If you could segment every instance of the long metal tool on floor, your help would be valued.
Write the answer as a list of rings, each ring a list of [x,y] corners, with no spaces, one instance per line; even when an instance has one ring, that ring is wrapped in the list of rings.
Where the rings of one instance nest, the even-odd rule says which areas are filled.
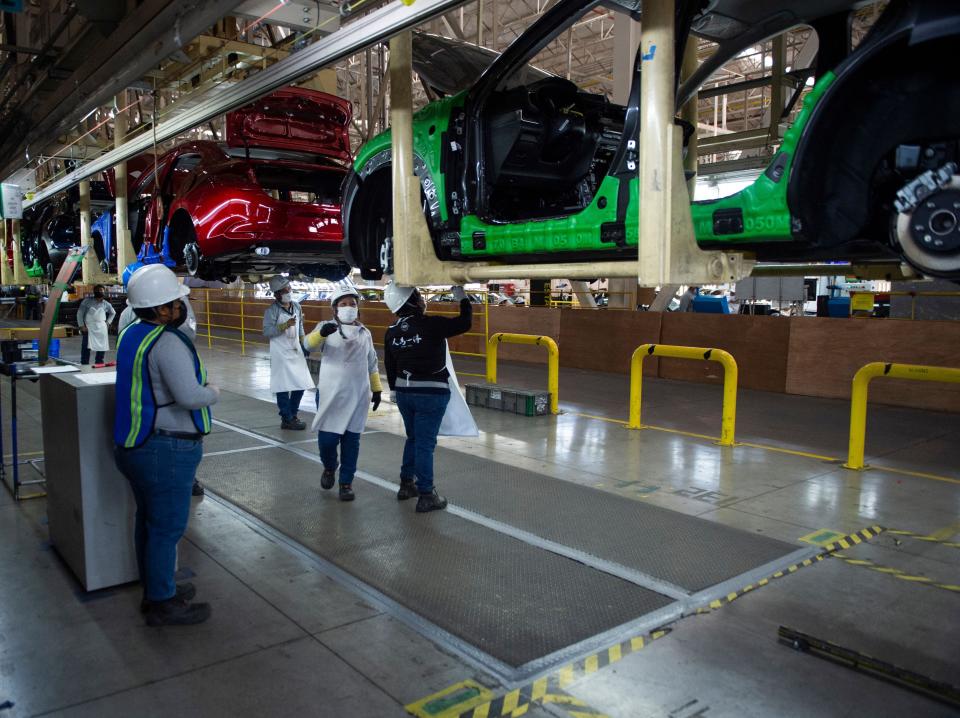
[[[960,689],[950,684],[933,679],[896,665],[800,632],[781,625],[778,630],[779,641],[798,650],[875,677],[950,705],[960,709]]]

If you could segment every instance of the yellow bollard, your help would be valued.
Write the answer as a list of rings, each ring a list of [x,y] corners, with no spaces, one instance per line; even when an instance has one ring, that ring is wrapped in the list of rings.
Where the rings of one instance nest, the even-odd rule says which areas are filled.
[[[718,349],[651,344],[643,344],[635,350],[631,359],[630,407],[628,428],[641,430],[642,374],[642,361],[647,356],[657,356],[686,359],[716,361],[724,367],[724,379],[721,436],[718,443],[723,446],[733,446],[735,442],[735,433],[738,369],[736,361],[728,352]]]
[[[948,383],[960,383],[960,369],[955,368],[873,362],[860,368],[856,373],[852,383],[850,425],[847,462],[843,466],[848,469],[859,470],[864,469],[865,439],[866,419],[869,381],[877,377],[884,377],[923,381],[934,381]]]
[[[552,414],[559,414],[559,404],[558,400],[559,388],[559,351],[556,343],[552,338],[544,336],[504,333],[495,333],[488,339],[486,350],[486,357],[487,363],[486,382],[495,385],[497,376],[497,348],[501,342],[519,344],[543,346],[547,348],[548,354],[548,391],[550,395],[550,410]]]

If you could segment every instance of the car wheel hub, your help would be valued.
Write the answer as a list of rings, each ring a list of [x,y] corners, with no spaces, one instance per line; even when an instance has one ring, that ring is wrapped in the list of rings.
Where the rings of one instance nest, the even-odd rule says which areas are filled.
[[[200,256],[199,249],[196,243],[192,242],[187,244],[184,248],[184,259],[187,270],[191,275],[195,275],[199,269],[200,261]]]
[[[955,174],[934,191],[924,197],[912,207],[896,216],[896,237],[906,259],[923,271],[931,274],[953,276],[960,274],[960,175]]]

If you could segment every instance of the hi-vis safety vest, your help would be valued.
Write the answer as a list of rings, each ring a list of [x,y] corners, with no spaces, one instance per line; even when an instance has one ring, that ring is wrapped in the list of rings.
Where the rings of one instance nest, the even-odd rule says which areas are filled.
[[[117,368],[114,433],[114,441],[117,446],[128,448],[140,447],[153,432],[158,407],[156,403],[148,367],[148,355],[164,331],[171,332],[183,341],[192,353],[197,380],[202,385],[206,383],[206,372],[203,364],[193,345],[187,337],[175,328],[142,322],[135,322],[124,329],[120,335],[117,348]],[[208,434],[211,428],[211,414],[208,406],[191,412],[193,422],[199,433]]]

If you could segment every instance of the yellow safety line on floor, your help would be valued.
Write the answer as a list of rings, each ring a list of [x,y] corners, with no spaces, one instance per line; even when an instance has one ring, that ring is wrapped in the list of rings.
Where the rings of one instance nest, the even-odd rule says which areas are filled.
[[[42,451],[35,451],[31,452],[18,452],[17,456],[20,458],[32,456],[41,456],[45,453]],[[4,461],[8,460],[12,460],[13,456],[12,454],[7,454],[3,456]]]
[[[938,540],[946,540],[951,538],[960,532],[960,520],[942,528],[932,533],[930,536]]]
[[[533,705],[550,703],[569,707],[570,716],[585,718],[608,718],[604,714],[590,707],[583,701],[567,693],[564,689],[574,682],[622,659],[630,654],[641,650],[651,642],[668,634],[671,629],[662,629],[618,643],[558,669],[551,673],[493,699],[458,713],[459,718],[501,718],[524,715]],[[421,716],[422,712],[416,712],[434,696],[406,705],[406,710],[413,715]],[[461,684],[457,684],[433,696],[447,695],[455,691]]]
[[[871,526],[845,536],[823,546],[823,550],[816,555],[774,573],[770,576],[762,579],[739,590],[732,592],[721,598],[711,601],[708,606],[697,609],[696,614],[708,613],[732,602],[738,598],[760,587],[767,585],[771,579],[777,579],[794,573],[800,569],[824,560],[842,549],[846,549],[875,537],[886,529],[879,526]]]
[[[960,542],[956,542],[945,540],[952,537],[957,532],[954,527],[958,525],[956,523],[930,535],[925,535],[910,531],[904,530],[887,529],[887,533],[897,536],[906,536],[916,540],[933,543],[953,548],[960,548]]]
[[[752,442],[744,442],[738,441],[734,446],[741,446],[808,458],[839,464],[843,464],[846,459],[790,449]],[[952,483],[960,485],[960,480],[930,473],[901,469],[873,464],[865,468],[884,471],[914,477]],[[682,430],[645,424],[641,428],[697,438],[719,443],[720,438]],[[609,422],[627,426],[627,421],[576,412],[568,412],[569,415]]]
[[[952,584],[948,584],[937,582],[927,576],[913,575],[899,569],[878,564],[868,559],[855,559],[840,553],[835,553],[831,556],[848,564],[885,574],[906,581],[920,584],[953,592],[960,593],[960,585]]]

